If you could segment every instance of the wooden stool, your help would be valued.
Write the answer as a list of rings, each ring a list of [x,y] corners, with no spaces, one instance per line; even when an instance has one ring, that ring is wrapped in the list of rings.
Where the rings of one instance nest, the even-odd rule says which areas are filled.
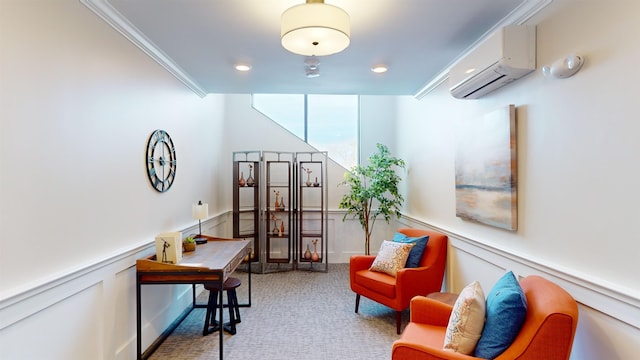
[[[236,288],[241,285],[240,279],[234,277],[230,277],[224,282],[222,290],[227,292],[227,304],[229,311],[229,321],[223,324],[222,329],[233,335],[236,335],[236,324],[241,322],[238,301],[237,302]],[[207,307],[203,332],[203,337],[220,329],[220,324],[216,319],[217,310],[219,306],[218,299],[220,289],[219,288],[218,283],[205,283],[204,288],[210,291]]]

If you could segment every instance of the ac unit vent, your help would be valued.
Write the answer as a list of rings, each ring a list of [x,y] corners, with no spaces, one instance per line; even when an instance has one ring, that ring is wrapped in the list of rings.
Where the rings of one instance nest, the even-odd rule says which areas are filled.
[[[536,46],[536,38],[535,27],[523,25],[511,25],[502,28],[494,33],[453,66],[449,73],[450,92],[455,97],[461,99],[476,99],[526,75],[535,70]]]

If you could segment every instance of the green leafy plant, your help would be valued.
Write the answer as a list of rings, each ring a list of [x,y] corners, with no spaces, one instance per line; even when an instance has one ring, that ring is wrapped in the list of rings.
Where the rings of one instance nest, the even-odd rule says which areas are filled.
[[[195,243],[195,239],[192,237],[189,237],[185,238],[183,242],[186,244],[188,244]]]
[[[393,157],[386,146],[378,143],[377,145],[378,152],[373,154],[368,158],[369,162],[367,166],[357,165],[344,174],[344,181],[339,184],[350,186],[350,192],[344,195],[340,201],[339,209],[347,209],[342,221],[351,216],[358,219],[365,233],[365,254],[370,255],[370,240],[373,228],[377,217],[382,215],[388,224],[393,214],[398,218],[402,215],[399,210],[404,200],[398,189],[398,185],[401,180],[400,176],[396,173],[395,168],[405,168],[405,162],[401,159]]]
[[[188,252],[195,251],[196,247],[196,242],[193,236],[187,236],[183,241],[183,251]]]

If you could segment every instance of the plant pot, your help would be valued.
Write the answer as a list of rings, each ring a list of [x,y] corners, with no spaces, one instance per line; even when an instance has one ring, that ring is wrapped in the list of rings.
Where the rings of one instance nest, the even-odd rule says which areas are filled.
[[[195,251],[196,249],[196,243],[183,243],[183,246],[184,252],[188,252]]]

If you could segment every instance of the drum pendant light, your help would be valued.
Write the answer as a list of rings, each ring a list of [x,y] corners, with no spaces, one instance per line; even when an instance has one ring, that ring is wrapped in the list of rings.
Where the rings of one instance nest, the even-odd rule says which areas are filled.
[[[296,5],[286,10],[281,16],[281,43],[284,48],[293,53],[306,56],[322,56],[334,54],[342,51],[347,48],[350,42],[350,17],[343,9],[332,5],[324,4],[324,0],[307,0],[305,4]]]

